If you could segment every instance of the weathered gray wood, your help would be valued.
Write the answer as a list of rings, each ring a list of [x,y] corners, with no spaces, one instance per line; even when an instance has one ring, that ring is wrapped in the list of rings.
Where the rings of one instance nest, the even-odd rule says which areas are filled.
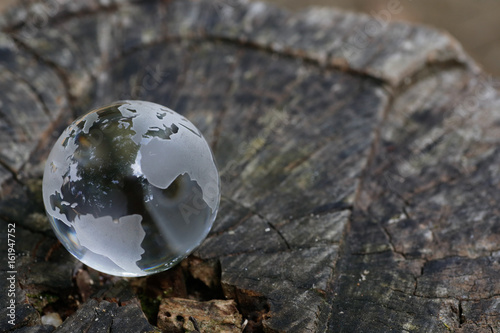
[[[500,164],[499,98],[494,81],[481,72],[451,37],[426,27],[397,23],[366,30],[378,22],[368,16],[316,8],[294,15],[263,4],[232,1],[81,1],[76,4],[69,1],[16,9],[0,19],[0,84],[2,93],[0,112],[0,216],[3,225],[15,221],[17,228],[18,301],[21,326],[36,326],[43,330],[38,312],[59,311],[65,321],[60,330],[93,323],[80,320],[85,312],[108,309],[119,318],[126,318],[130,306],[139,319],[137,297],[154,325],[160,298],[171,296],[203,300],[226,298],[235,300],[243,318],[248,320],[247,331],[286,332],[401,332],[487,332],[499,330],[499,204]],[[122,98],[150,100],[170,107],[193,120],[212,144],[224,183],[221,209],[211,234],[194,255],[175,270],[153,277],[134,279],[127,288],[132,303],[120,303],[120,296],[102,294],[119,280],[102,276],[78,263],[58,245],[44,219],[40,196],[42,167],[52,143],[67,123],[90,108]],[[2,271],[7,266],[2,256]]]

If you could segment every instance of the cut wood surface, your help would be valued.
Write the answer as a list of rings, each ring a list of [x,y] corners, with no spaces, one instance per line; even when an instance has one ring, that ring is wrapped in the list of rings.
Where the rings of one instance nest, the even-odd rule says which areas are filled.
[[[0,160],[1,280],[8,285],[7,240],[8,224],[16,224],[16,325],[8,324],[10,295],[1,292],[0,332],[143,332],[179,329],[212,331],[244,329],[251,332],[500,332],[500,99],[494,79],[482,72],[449,35],[430,28],[395,22],[383,24],[372,17],[334,10],[314,9],[294,14],[257,2],[192,0],[154,1],[57,0],[26,4],[0,16]],[[222,179],[222,205],[210,235],[194,254],[170,271],[144,278],[122,279],[103,275],[82,265],[59,244],[45,218],[41,196],[41,176],[49,150],[63,129],[77,116],[93,108],[120,99],[141,99],[163,104],[186,116],[202,131],[214,151]],[[48,313],[57,313],[64,322],[57,329],[46,323]]]

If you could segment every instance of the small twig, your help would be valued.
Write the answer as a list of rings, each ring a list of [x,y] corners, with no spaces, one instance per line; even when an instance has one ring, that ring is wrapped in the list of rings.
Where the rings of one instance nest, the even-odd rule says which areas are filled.
[[[243,323],[242,322],[242,327],[241,331],[242,333],[245,329],[248,323],[248,319],[245,319]]]

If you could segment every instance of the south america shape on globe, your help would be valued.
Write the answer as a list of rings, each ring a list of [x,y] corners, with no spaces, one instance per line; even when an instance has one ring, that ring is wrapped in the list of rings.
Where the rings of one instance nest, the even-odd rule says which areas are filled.
[[[170,268],[185,257],[199,245],[209,232],[218,210],[220,198],[220,181],[213,155],[206,141],[196,127],[185,118],[171,110],[155,103],[140,101],[120,101],[92,111],[74,121],[57,140],[47,160],[43,182],[43,198],[48,217],[57,236],[70,253],[89,266],[105,273],[121,276],[139,276],[151,274]]]

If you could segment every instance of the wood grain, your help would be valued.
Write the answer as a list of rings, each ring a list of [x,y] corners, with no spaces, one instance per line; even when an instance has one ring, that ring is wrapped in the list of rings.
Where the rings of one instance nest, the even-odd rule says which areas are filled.
[[[333,10],[313,9],[295,15],[261,3],[232,1],[86,1],[59,1],[55,7],[20,7],[1,17],[0,82],[2,97],[0,112],[0,219],[17,224],[19,296],[19,327],[35,325],[42,331],[39,312],[58,311],[66,321],[56,332],[71,331],[72,324],[89,309],[109,309],[124,317],[138,300],[154,326],[156,297],[168,297],[167,288],[181,284],[186,292],[172,296],[205,300],[221,298],[233,299],[248,325],[246,331],[285,332],[487,332],[499,330],[499,204],[500,164],[499,98],[495,81],[479,70],[452,37],[429,28],[397,22],[375,28],[372,17]],[[83,267],[58,245],[42,214],[40,181],[46,156],[61,129],[76,116],[102,104],[125,98],[148,100],[165,105],[188,117],[204,134],[214,150],[222,179],[222,205],[212,232],[196,253],[175,272],[125,282],[132,303],[122,302],[123,294],[108,291],[120,281]],[[84,303],[75,278],[79,269],[99,283],[92,287],[96,295]],[[73,301],[49,301],[48,296],[73,297]],[[147,331],[154,328],[144,323],[134,329]],[[32,23],[44,10],[47,20]],[[33,300],[39,296],[47,300],[42,307]]]

